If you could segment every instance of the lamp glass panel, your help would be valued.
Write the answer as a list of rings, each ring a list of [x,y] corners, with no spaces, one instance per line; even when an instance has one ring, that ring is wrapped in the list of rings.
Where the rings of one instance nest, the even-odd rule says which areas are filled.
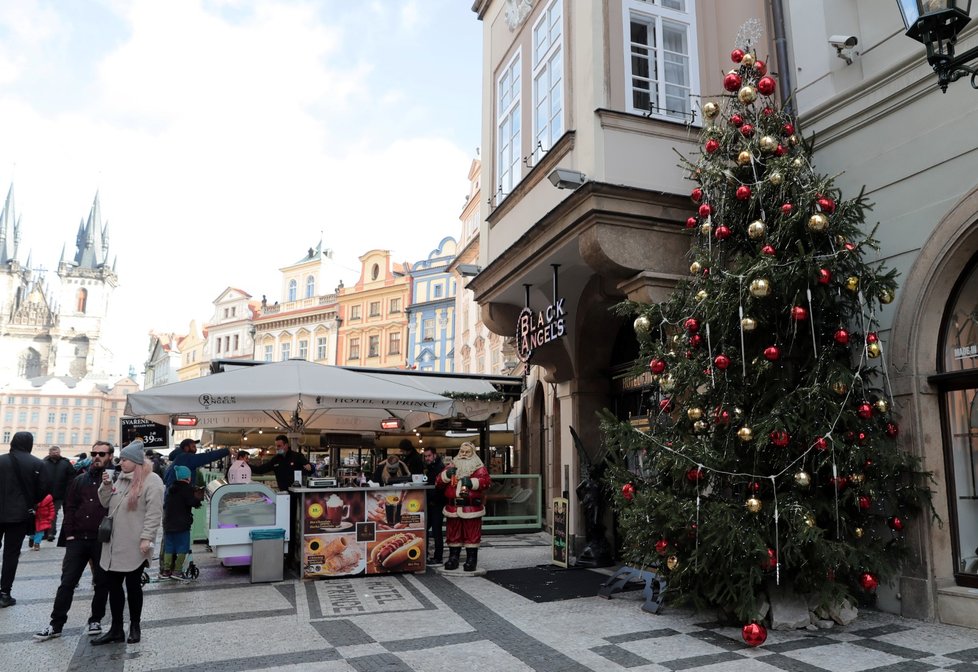
[[[897,0],[897,3],[900,9],[905,28],[908,30],[914,25],[919,18],[920,14],[920,10],[918,4],[919,1],[926,1],[924,0]]]

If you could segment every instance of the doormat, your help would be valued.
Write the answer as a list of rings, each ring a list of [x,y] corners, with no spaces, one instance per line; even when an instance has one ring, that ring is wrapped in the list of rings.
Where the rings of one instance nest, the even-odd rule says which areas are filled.
[[[540,565],[533,567],[488,571],[483,577],[521,596],[538,603],[542,603],[597,596],[599,587],[611,577],[607,574],[583,568],[561,568],[554,565]]]

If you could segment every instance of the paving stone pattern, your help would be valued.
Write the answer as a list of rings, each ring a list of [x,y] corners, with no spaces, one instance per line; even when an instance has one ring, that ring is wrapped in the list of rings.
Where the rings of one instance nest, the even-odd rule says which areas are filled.
[[[449,578],[431,570],[423,574],[326,581],[302,581],[292,575],[274,584],[250,584],[247,571],[223,568],[201,545],[194,549],[202,577],[195,583],[161,582],[146,585],[141,644],[92,647],[83,630],[92,594],[89,574],[83,576],[62,638],[36,643],[30,636],[47,624],[59,578],[63,551],[47,544],[40,553],[23,554],[13,592],[19,604],[0,611],[0,669],[34,672],[88,671],[123,672],[203,670],[207,671],[444,672],[472,671],[539,672],[727,670],[782,670],[792,672],[914,672],[932,670],[978,672],[978,631],[913,621],[865,609],[851,626],[818,631],[771,632],[764,646],[750,649],[741,640],[739,630],[668,605],[659,616],[641,612],[641,592],[618,594],[611,600],[589,597],[537,603],[483,578]],[[538,534],[487,538],[479,563],[488,570],[530,568],[549,561],[549,537]]]

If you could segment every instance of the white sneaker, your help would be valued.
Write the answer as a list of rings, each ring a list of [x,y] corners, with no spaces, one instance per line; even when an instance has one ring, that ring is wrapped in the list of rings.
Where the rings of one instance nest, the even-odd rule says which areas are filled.
[[[87,635],[92,636],[98,635],[102,633],[100,622],[91,622],[87,624],[86,633]]]
[[[56,631],[50,625],[45,627],[42,631],[35,633],[32,637],[34,641],[43,642],[55,638],[61,637],[62,634],[60,630]]]

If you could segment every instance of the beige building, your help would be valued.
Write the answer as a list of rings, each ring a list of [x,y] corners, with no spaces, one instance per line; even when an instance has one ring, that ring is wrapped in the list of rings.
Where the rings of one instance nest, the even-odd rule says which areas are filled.
[[[207,355],[207,334],[198,328],[196,320],[191,320],[187,335],[182,338],[180,345],[180,361],[177,376],[180,381],[201,377],[208,374],[210,361]]]
[[[213,302],[215,309],[211,320],[203,326],[207,337],[205,351],[209,359],[252,359],[254,348],[253,320],[257,311],[258,305],[246,291],[228,286]]]
[[[148,350],[149,354],[144,368],[144,390],[179,381],[179,372],[182,360],[182,344],[186,336],[173,333],[161,333],[151,332]]]
[[[411,299],[411,279],[409,264],[392,262],[390,251],[377,249],[366,253],[359,258],[361,265],[360,277],[352,288],[341,287],[338,291],[338,312],[341,322],[336,364],[344,366],[359,366],[375,368],[405,368],[408,326],[406,311]]]

